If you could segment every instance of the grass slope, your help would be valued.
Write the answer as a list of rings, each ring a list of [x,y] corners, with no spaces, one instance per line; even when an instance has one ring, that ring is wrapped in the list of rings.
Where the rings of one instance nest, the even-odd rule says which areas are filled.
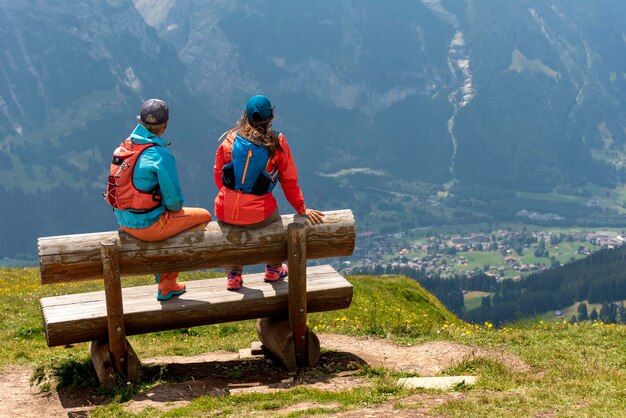
[[[435,402],[428,407],[431,415],[456,417],[479,416],[495,417],[558,416],[578,417],[597,416],[621,416],[626,408],[626,326],[597,323],[572,325],[567,322],[548,323],[529,321],[498,330],[488,323],[477,325],[465,324],[446,311],[436,299],[410,279],[394,276],[369,277],[355,276],[348,279],[356,286],[353,305],[348,310],[310,315],[310,326],[320,332],[375,335],[406,344],[417,344],[430,340],[447,340],[479,347],[500,349],[517,355],[532,368],[530,372],[514,370],[501,361],[478,358],[459,358],[459,364],[446,370],[442,374],[473,374],[479,376],[479,383],[472,388],[460,387],[463,396],[450,397],[439,395],[443,402]],[[148,381],[107,394],[110,403],[92,412],[94,417],[123,416],[172,416],[239,416],[243,414],[270,416],[284,407],[298,403],[311,403],[310,408],[293,412],[289,416],[336,414],[343,411],[373,407],[391,401],[397,410],[424,410],[423,402],[411,402],[412,397],[426,391],[413,391],[395,387],[398,372],[363,368],[360,373],[369,382],[369,386],[334,392],[322,391],[302,385],[292,389],[275,393],[200,397],[183,407],[174,407],[167,412],[151,409],[133,415],[123,409],[124,401],[134,394],[164,381]],[[101,289],[99,282],[40,287],[36,269],[0,269],[0,337],[4,342],[0,347],[0,365],[23,364],[38,366],[35,378],[43,377],[47,370],[53,370],[65,384],[91,385],[86,343],[67,348],[47,348],[43,337],[38,302],[39,297],[55,294]],[[237,350],[255,340],[253,321],[199,327],[131,337],[131,342],[141,358],[159,355],[189,355],[218,349]],[[126,285],[148,284],[152,279],[146,277],[127,280]],[[184,274],[184,280],[198,279],[214,273]]]
[[[395,276],[372,277],[368,276],[354,276],[349,279],[355,287],[354,298],[351,306],[348,310],[309,314],[309,325],[315,332],[338,333],[357,335],[374,335],[393,338],[425,338],[445,323],[461,323],[437,299],[412,280]],[[55,295],[102,290],[101,281],[43,286],[39,284],[38,270],[33,268],[20,269],[0,269],[0,340],[5,341],[0,347],[0,367],[9,364],[31,364],[54,358],[79,355],[87,351],[87,344],[77,344],[70,350],[60,347],[50,348],[46,346],[39,306],[39,298]],[[215,350],[238,350],[256,340],[255,321],[237,322],[153,333],[129,337],[130,342],[141,358],[163,355],[192,355]],[[222,273],[210,272],[181,273],[181,281],[196,280],[211,277],[221,277]],[[152,277],[139,277],[125,280],[124,286],[153,284]]]

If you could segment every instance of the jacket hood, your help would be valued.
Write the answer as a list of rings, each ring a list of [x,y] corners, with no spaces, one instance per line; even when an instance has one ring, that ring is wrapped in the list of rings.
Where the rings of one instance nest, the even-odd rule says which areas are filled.
[[[142,125],[138,124],[130,136],[131,139],[134,143],[139,144],[154,143],[161,146],[166,147],[171,144],[167,141],[160,137],[155,135],[149,131]]]

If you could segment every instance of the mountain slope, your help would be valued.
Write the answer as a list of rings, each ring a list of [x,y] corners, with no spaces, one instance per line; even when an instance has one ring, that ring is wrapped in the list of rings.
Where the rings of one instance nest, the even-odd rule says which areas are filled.
[[[337,155],[347,149],[351,158],[316,158],[316,170],[325,171],[362,166],[410,179],[444,182],[448,179],[528,190],[548,190],[558,182],[615,184],[615,174],[610,168],[592,160],[591,149],[605,147],[602,137],[610,136],[614,149],[624,145],[626,120],[622,92],[625,86],[624,36],[617,30],[626,15],[626,6],[616,1],[599,4],[562,2],[435,1],[355,4],[347,1],[329,3],[318,1],[304,8],[292,2],[207,3],[203,2],[162,1],[160,14],[150,2],[136,0],[137,7],[163,38],[175,45],[182,61],[190,66],[186,81],[220,103],[220,112],[236,111],[250,91],[269,91],[275,100],[291,134],[311,153]]]
[[[626,139],[623,91],[626,87],[624,50],[626,46],[616,30],[626,16],[626,7],[616,2],[609,2],[600,7],[591,3],[554,1],[546,3],[527,1],[512,3],[489,1],[472,3],[471,13],[467,14],[467,42],[472,45],[473,69],[476,97],[459,115],[455,125],[459,146],[458,177],[470,182],[506,186],[518,189],[550,190],[557,183],[581,184],[587,181],[614,185],[615,176],[607,166],[592,160],[591,149],[604,149],[603,136],[609,135],[613,148],[622,150]]]
[[[41,1],[0,3],[0,19],[3,33],[0,44],[6,58],[0,61],[0,192],[6,216],[0,217],[0,229],[6,238],[0,241],[0,253],[23,257],[34,254],[34,237],[80,231],[109,229],[114,227],[112,216],[102,201],[101,195],[112,150],[127,136],[136,123],[134,119],[141,101],[155,95],[165,98],[172,106],[172,120],[177,121],[170,131],[172,136],[180,135],[181,141],[172,140],[181,150],[185,147],[195,154],[201,149],[191,134],[200,135],[200,128],[191,124],[201,116],[210,121],[179,78],[186,71],[172,47],[157,36],[153,28],[147,25],[131,3],[120,1],[82,3],[70,8],[66,4]],[[192,126],[184,131],[178,127],[185,125]]]
[[[518,197],[520,192],[565,192],[583,200],[613,189],[623,179],[626,156],[626,60],[625,3],[615,0],[600,2],[552,0],[495,1],[405,0],[390,3],[317,0],[304,4],[289,1],[111,0],[100,2],[90,0],[74,5],[33,0],[0,3],[0,47],[0,196],[6,210],[0,228],[11,239],[0,242],[0,256],[32,256],[36,236],[108,229],[116,227],[100,196],[111,151],[134,127],[136,110],[145,98],[160,97],[171,103],[172,123],[166,135],[173,143],[187,204],[211,208],[215,189],[210,171],[217,137],[237,120],[248,95],[267,93],[277,107],[276,128],[284,132],[295,154],[308,206],[323,208],[353,207],[365,228],[397,230],[427,224],[511,220],[522,210],[552,213],[570,223],[619,221],[620,202],[613,202],[609,212],[570,200],[555,209],[551,202]]]

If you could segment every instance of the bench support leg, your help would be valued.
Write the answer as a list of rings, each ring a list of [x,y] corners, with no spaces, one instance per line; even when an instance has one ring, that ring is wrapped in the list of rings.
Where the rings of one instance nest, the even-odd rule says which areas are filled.
[[[307,305],[306,260],[306,232],[305,225],[298,223],[292,223],[288,225],[288,238],[287,242],[289,273],[288,280],[288,301],[289,323],[291,329],[293,333],[293,343],[295,350],[296,363],[298,367],[305,367],[309,365],[307,351]]]
[[[273,318],[263,318],[257,319],[256,330],[264,350],[268,352],[273,358],[281,363],[286,368],[291,371],[297,370],[298,365],[296,359],[295,347],[292,330],[288,319],[284,317],[275,317]],[[307,327],[306,334],[306,361],[309,367],[315,366],[319,360],[320,356],[320,345],[318,337]]]
[[[113,368],[116,372],[131,380],[140,380],[140,364],[126,338],[124,322],[123,304],[119,260],[119,247],[117,242],[106,241],[101,243],[101,251],[108,326],[108,343],[97,345],[96,354],[100,353],[100,346],[107,347]],[[107,355],[101,354],[103,364],[107,363]],[[94,366],[98,369],[94,360]],[[139,370],[139,377],[136,376]],[[109,383],[107,378],[105,382]]]
[[[108,341],[92,341],[90,345],[90,356],[95,370],[101,385],[103,388],[110,389],[116,385],[116,371],[113,364]],[[124,376],[131,382],[136,383],[140,381],[141,377],[141,364],[131,345],[127,341],[127,374]]]

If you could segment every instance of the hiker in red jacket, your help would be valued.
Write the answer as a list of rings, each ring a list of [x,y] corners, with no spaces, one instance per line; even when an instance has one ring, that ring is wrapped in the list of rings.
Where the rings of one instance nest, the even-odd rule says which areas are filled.
[[[286,139],[282,133],[273,130],[271,126],[275,111],[267,96],[256,95],[249,99],[245,109],[235,128],[223,134],[220,140],[224,138],[216,153],[214,172],[215,182],[219,190],[215,203],[215,215],[221,222],[251,228],[261,228],[281,218],[277,202],[272,193],[273,188],[279,182],[288,201],[298,214],[304,215],[313,224],[323,223],[323,213],[306,207],[298,181],[297,170]],[[265,282],[274,282],[287,276],[287,266],[279,260],[268,260],[265,273]],[[227,267],[228,280],[227,290],[236,290],[241,289],[243,265]]]

